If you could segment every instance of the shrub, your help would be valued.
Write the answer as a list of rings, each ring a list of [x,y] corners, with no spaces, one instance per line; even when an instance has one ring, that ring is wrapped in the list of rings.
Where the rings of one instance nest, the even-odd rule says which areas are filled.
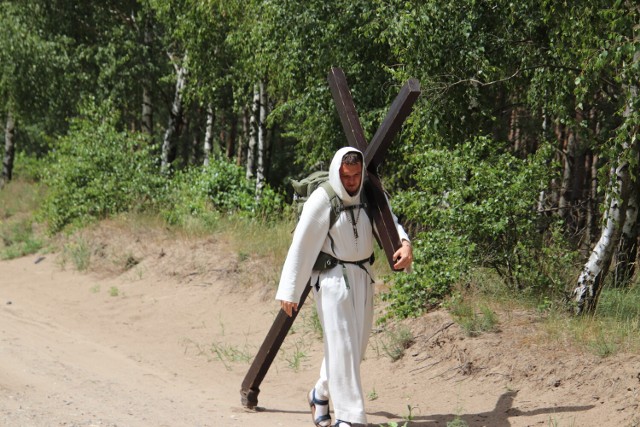
[[[177,172],[170,186],[167,198],[167,208],[162,212],[168,223],[184,225],[189,219],[198,218],[206,223],[215,222],[221,214],[227,215],[232,214],[247,218],[272,219],[278,218],[283,206],[283,198],[269,187],[263,188],[260,197],[256,196],[256,186],[253,180],[246,179],[244,169],[230,162],[224,160],[212,161],[207,167],[193,167]]]
[[[151,147],[144,135],[117,130],[116,126],[118,119],[107,105],[101,108],[89,107],[87,116],[73,120],[68,134],[61,138],[49,158],[49,163],[44,173],[43,181],[48,187],[48,193],[41,210],[41,216],[47,223],[50,232],[57,232],[72,223],[103,218],[152,203],[161,189],[163,182],[151,152]]]
[[[544,235],[539,228],[540,217],[535,208],[538,195],[549,181],[548,172],[549,149],[543,148],[536,154],[522,159],[503,149],[499,143],[487,138],[478,138],[452,149],[431,149],[414,157],[415,185],[408,191],[398,194],[394,200],[398,216],[410,218],[415,228],[414,245],[415,269],[413,274],[406,276],[398,275],[387,298],[391,301],[391,312],[402,317],[420,314],[426,307],[437,302],[450,293],[453,285],[462,278],[471,266],[486,266],[495,270],[511,286],[519,288],[543,288],[553,281],[540,268],[550,254],[544,252]]]

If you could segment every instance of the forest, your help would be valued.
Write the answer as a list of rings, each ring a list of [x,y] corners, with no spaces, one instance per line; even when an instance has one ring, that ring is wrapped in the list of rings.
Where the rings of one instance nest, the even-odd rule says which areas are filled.
[[[326,79],[331,66],[343,68],[367,138],[371,138],[403,84],[412,77],[420,81],[421,93],[379,171],[395,211],[412,236],[415,260],[412,274],[398,276],[386,297],[396,316],[415,316],[441,302],[475,270],[492,271],[514,292],[563,303],[576,314],[594,314],[603,286],[623,289],[634,286],[638,256],[639,158],[640,6],[635,0],[519,1],[493,0],[351,0],[347,1],[235,0],[2,0],[0,10],[0,115],[2,168],[0,190],[14,179],[34,180],[47,187],[38,217],[50,234],[123,212],[156,212],[171,226],[191,221],[214,222],[223,214],[269,223],[290,215],[291,181],[327,167],[333,151],[347,144]]]

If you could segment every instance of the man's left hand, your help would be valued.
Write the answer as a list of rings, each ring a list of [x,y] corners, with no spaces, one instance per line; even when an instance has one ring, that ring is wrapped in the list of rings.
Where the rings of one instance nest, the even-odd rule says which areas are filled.
[[[395,261],[393,268],[396,270],[403,270],[407,269],[411,266],[413,258],[411,245],[408,241],[404,240],[402,242],[402,246],[394,253],[393,258]]]

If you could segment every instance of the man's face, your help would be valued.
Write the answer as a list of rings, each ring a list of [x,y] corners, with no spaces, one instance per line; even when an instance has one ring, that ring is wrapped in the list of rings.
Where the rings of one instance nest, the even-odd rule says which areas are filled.
[[[359,189],[362,176],[362,163],[351,164],[347,164],[343,163],[340,168],[340,177],[342,184],[347,191],[349,195],[353,196],[357,193]]]

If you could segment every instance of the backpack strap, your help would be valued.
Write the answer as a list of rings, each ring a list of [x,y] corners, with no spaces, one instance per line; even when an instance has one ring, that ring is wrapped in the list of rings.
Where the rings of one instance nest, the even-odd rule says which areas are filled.
[[[327,194],[329,198],[330,204],[330,210],[329,214],[330,216],[329,229],[331,229],[335,223],[340,213],[343,209],[343,205],[341,200],[331,185],[329,181],[326,181],[319,185],[324,189]]]

